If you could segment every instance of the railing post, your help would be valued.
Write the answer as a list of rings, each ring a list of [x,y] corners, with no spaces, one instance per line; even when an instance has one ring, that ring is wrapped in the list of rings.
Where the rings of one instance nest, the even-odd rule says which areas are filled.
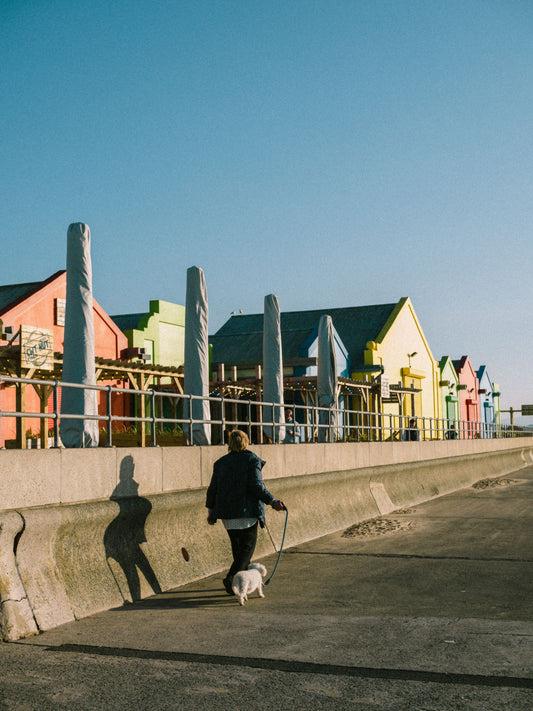
[[[112,447],[112,406],[111,387],[109,384],[107,387],[106,399],[107,405],[107,421],[106,428],[107,432],[106,447]]]
[[[53,423],[54,439],[54,448],[59,448],[59,423],[58,400],[59,402],[58,394],[59,382],[56,378],[53,383],[53,409],[54,419]]]
[[[156,447],[156,391],[153,389],[151,389],[151,396],[150,394],[151,400],[151,445],[149,446]]]
[[[191,394],[188,394],[188,398],[189,430],[189,445],[194,445],[193,438],[193,421],[192,404],[193,400]]]
[[[225,440],[224,436],[225,430],[225,399],[223,395],[221,397],[221,444],[225,444]]]

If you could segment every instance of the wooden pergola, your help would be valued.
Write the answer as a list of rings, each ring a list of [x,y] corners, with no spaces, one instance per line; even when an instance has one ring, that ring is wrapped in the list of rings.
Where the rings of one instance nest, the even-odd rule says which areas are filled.
[[[356,380],[344,377],[337,377],[337,397],[344,396],[347,402],[354,397],[360,398],[362,412],[359,422],[353,424],[354,429],[379,429],[382,422],[384,403],[395,403],[398,407],[398,416],[402,421],[405,395],[420,391],[413,388],[405,388],[401,384],[390,385],[387,399],[383,397],[379,376],[369,380]],[[223,377],[210,383],[210,394],[220,396],[234,401],[247,399],[259,402],[263,399],[263,383],[261,366],[254,363],[239,364],[239,369],[255,368],[255,377],[237,378],[237,365],[219,366],[218,375]],[[303,408],[318,406],[317,383],[317,376],[287,376],[283,378],[286,405]],[[300,358],[284,362],[284,366],[305,365],[316,365],[316,358]],[[290,402],[289,393],[296,393],[301,398],[301,402]],[[237,420],[236,412],[237,402],[232,403],[233,420]],[[260,428],[262,413],[259,407],[257,424]],[[229,370],[229,378],[223,378]]]
[[[96,384],[119,380],[126,383],[132,391],[145,391],[149,389],[161,392],[170,392],[183,394],[183,367],[162,366],[136,361],[127,361],[108,359],[96,356],[95,361]],[[46,413],[50,396],[53,392],[55,383],[62,381],[63,365],[63,353],[55,352],[52,359],[43,367],[26,367],[22,366],[21,349],[19,344],[0,347],[0,373],[12,377],[49,381],[45,383],[31,383],[30,385],[37,394],[40,404],[40,413]],[[16,412],[26,413],[26,397],[27,383],[16,383]],[[26,417],[17,417],[16,438],[16,447],[25,448]],[[40,433],[41,445],[48,447],[47,424],[46,418],[40,418]],[[146,417],[146,397],[138,397],[139,405],[138,417]],[[138,427],[138,444],[144,447],[146,435],[145,427]]]

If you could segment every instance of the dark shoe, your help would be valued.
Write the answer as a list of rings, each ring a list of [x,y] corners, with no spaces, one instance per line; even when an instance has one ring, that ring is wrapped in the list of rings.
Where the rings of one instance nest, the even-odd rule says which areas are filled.
[[[235,595],[235,594],[232,589],[232,579],[230,578],[226,578],[222,581],[227,594],[231,595]]]

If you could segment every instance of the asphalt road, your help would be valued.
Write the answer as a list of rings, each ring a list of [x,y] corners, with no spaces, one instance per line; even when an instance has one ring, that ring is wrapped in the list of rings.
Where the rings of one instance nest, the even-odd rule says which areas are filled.
[[[533,466],[478,488],[474,487],[342,531],[283,552],[275,577],[265,589],[265,598],[252,597],[243,608],[222,589],[220,574],[118,609],[111,610],[16,643],[0,644],[0,708],[11,711],[59,709],[103,710],[128,709],[214,709],[218,711],[326,709],[450,711],[457,709],[492,711],[531,711],[533,707]],[[271,572],[275,555],[262,560]]]

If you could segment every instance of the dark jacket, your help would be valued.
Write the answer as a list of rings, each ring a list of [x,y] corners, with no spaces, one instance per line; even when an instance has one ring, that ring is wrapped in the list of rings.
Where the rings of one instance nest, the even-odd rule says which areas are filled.
[[[263,485],[261,470],[265,463],[255,454],[247,449],[242,452],[231,452],[217,460],[214,464],[213,473],[210,484],[207,490],[206,507],[212,511],[212,519],[249,518],[258,518],[262,528],[265,524],[265,513],[264,504],[271,504],[274,499],[273,495]]]
[[[420,434],[419,430],[415,427],[410,427],[405,429],[403,435],[403,441],[420,441]]]

